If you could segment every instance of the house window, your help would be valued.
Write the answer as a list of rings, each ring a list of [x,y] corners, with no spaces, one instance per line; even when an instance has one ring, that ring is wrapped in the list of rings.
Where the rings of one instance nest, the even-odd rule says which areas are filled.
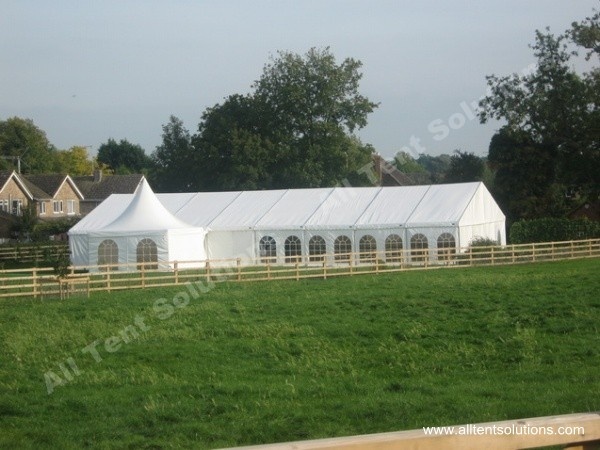
[[[334,242],[334,257],[335,261],[346,262],[350,261],[350,257],[351,257],[350,253],[352,252],[352,246],[350,238],[347,236],[343,235],[336,238]]]
[[[322,237],[317,235],[310,238],[309,243],[309,261],[314,262],[319,262],[324,260],[324,256],[326,252],[326,245],[325,241]]]
[[[411,237],[411,257],[414,262],[421,262],[425,260],[427,254],[428,244],[428,240],[424,235],[419,233]]]
[[[76,213],[75,208],[75,200],[67,200],[67,214],[72,215],[73,215]]]
[[[151,239],[145,238],[140,241],[137,246],[137,263],[141,265],[138,266],[138,270],[145,269],[143,270],[154,269],[158,269],[158,265],[156,264],[158,260],[157,253],[157,246],[155,242]]]
[[[276,242],[274,238],[270,236],[265,236],[260,239],[259,244],[259,254],[262,262],[274,262],[276,258]]]
[[[296,236],[289,236],[285,241],[284,245],[285,255],[285,263],[293,263],[300,262],[302,253],[301,244],[301,240]]]
[[[9,212],[9,201],[7,200],[0,200],[0,210],[5,212]]]
[[[443,233],[438,237],[437,241],[438,255],[438,259],[447,260],[451,259],[456,252],[456,244],[455,239],[453,235],[449,233]]]
[[[385,242],[386,262],[397,263],[402,261],[402,255],[403,243],[402,239],[399,235],[395,234],[391,234],[386,238]]]
[[[118,262],[118,246],[114,240],[108,239],[101,242],[98,247],[98,266],[109,265],[114,265],[114,266],[100,268],[101,271],[114,270],[118,270],[118,266],[115,265],[119,263]]]
[[[17,200],[12,200],[12,214],[15,215],[21,215],[23,201],[19,199]]]
[[[39,214],[41,215],[45,215],[46,213],[46,203],[42,201],[42,202],[39,203]]]
[[[53,201],[53,210],[54,214],[59,214],[63,212],[63,201],[61,200],[57,200]]]
[[[360,239],[359,244],[359,251],[360,255],[359,258],[361,262],[375,262],[377,246],[376,241],[374,237],[370,235],[365,235]]]

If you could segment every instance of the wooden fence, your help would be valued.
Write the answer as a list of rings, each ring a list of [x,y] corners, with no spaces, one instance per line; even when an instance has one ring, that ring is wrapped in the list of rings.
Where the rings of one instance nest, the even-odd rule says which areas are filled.
[[[572,450],[600,450],[600,413],[581,413],[547,417],[543,417],[478,424],[458,425],[451,427],[440,427],[406,431],[285,443],[245,447],[237,447],[246,449],[285,450],[368,450],[372,449],[383,450],[436,450],[440,449],[451,450],[511,450],[528,449],[549,446],[559,446]]]
[[[209,260],[196,262],[199,268],[183,268],[191,263],[157,262],[79,267],[71,266],[66,277],[57,279],[52,268],[36,268],[0,270],[0,297],[66,297],[73,293],[83,293],[87,295],[91,292],[153,287],[172,286],[193,281],[204,280],[208,282],[235,281],[296,280],[311,278],[320,278],[397,272],[401,271],[476,266],[488,266],[583,258],[600,257],[600,239],[486,247],[465,248],[457,252],[456,249],[419,249],[382,252],[377,251],[328,255],[286,256],[283,260],[274,258],[262,258],[258,260],[238,259]]]
[[[32,244],[20,245],[0,246],[0,267],[3,262],[9,262],[7,261],[22,263],[46,261],[54,259],[59,255],[68,254],[69,250],[68,244],[60,243],[62,244],[42,245],[30,245]]]

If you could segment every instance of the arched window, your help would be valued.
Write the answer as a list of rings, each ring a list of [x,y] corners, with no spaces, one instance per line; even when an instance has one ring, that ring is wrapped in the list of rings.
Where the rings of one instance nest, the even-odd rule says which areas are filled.
[[[361,262],[375,262],[376,258],[377,245],[374,237],[370,235],[365,235],[360,239],[359,244],[359,258]]]
[[[301,245],[301,240],[296,236],[293,235],[288,237],[285,241],[284,245],[285,255],[285,263],[295,263],[301,261],[302,250]]]
[[[104,267],[100,268],[101,271],[114,270],[118,270],[118,266],[115,265],[119,263],[118,262],[118,246],[115,241],[110,239],[106,239],[101,242],[98,247],[98,262],[97,262],[99,266],[108,265],[114,265],[110,267]]]
[[[276,242],[274,238],[270,236],[265,236],[260,239],[259,244],[259,255],[261,259],[261,262],[267,263],[268,262],[275,262],[277,254],[276,251]]]
[[[427,255],[428,243],[427,239],[424,235],[419,233],[412,236],[411,239],[411,257],[412,261],[417,262],[425,261]]]
[[[157,248],[156,243],[152,239],[144,238],[138,243],[137,248],[137,263],[140,264],[144,263],[143,266],[144,270],[154,269],[158,269],[157,261],[158,263]],[[142,269],[142,265],[138,266],[138,270]]]
[[[352,246],[350,238],[347,236],[343,235],[336,238],[334,242],[334,260],[340,262],[349,261],[351,257],[350,253],[352,252]]]
[[[449,233],[443,233],[438,237],[437,241],[438,255],[438,259],[445,260],[450,260],[455,255],[456,251],[456,244],[455,239],[453,235]]]
[[[402,261],[402,257],[403,243],[402,238],[397,234],[392,234],[387,237],[385,241],[385,245],[386,261],[392,263],[398,263]]]
[[[324,260],[324,256],[326,253],[326,244],[324,239],[321,236],[317,235],[310,238],[309,243],[309,261],[314,262],[319,262]]]

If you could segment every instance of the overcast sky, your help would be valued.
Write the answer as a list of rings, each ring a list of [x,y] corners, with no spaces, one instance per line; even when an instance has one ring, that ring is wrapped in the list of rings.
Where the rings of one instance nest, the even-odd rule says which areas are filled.
[[[389,159],[404,147],[434,155],[460,149],[486,155],[490,139],[499,124],[480,125],[468,106],[485,93],[485,75],[520,72],[535,61],[528,46],[534,40],[534,30],[549,26],[557,34],[567,29],[571,22],[589,16],[599,0],[456,0],[452,1],[410,0],[210,0],[101,0],[0,0],[0,121],[15,116],[32,119],[60,150],[76,145],[90,146],[92,153],[111,137],[140,144],[149,155],[161,141],[162,126],[172,114],[180,118],[191,132],[195,132],[202,112],[233,93],[247,93],[271,55],[282,49],[304,54],[310,47],[329,47],[340,61],[348,56],[363,61],[361,92],[380,105],[358,135]]]

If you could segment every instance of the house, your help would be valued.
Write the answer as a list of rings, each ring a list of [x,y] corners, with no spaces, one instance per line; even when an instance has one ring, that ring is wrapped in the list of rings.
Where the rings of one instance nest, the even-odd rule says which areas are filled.
[[[21,215],[23,208],[27,207],[32,200],[33,202],[33,195],[30,191],[21,177],[14,171],[0,171],[0,211],[14,215]]]
[[[69,175],[59,174],[41,174],[37,175],[20,175],[32,195],[32,200],[35,202],[37,215],[41,218],[60,218],[78,216],[80,215],[80,202],[84,199],[83,195],[73,180]]]
[[[73,178],[83,195],[83,198],[80,203],[80,211],[82,216],[86,215],[112,194],[133,194],[143,177],[143,174],[113,175],[103,175],[100,170],[96,170],[92,176],[78,176]]]
[[[58,174],[24,175],[18,174],[14,171],[1,171],[0,176],[0,211],[16,216],[22,215],[23,209],[34,203],[36,210],[36,214],[41,218],[55,218],[75,216],[80,215],[80,202],[84,197],[70,175]]]

